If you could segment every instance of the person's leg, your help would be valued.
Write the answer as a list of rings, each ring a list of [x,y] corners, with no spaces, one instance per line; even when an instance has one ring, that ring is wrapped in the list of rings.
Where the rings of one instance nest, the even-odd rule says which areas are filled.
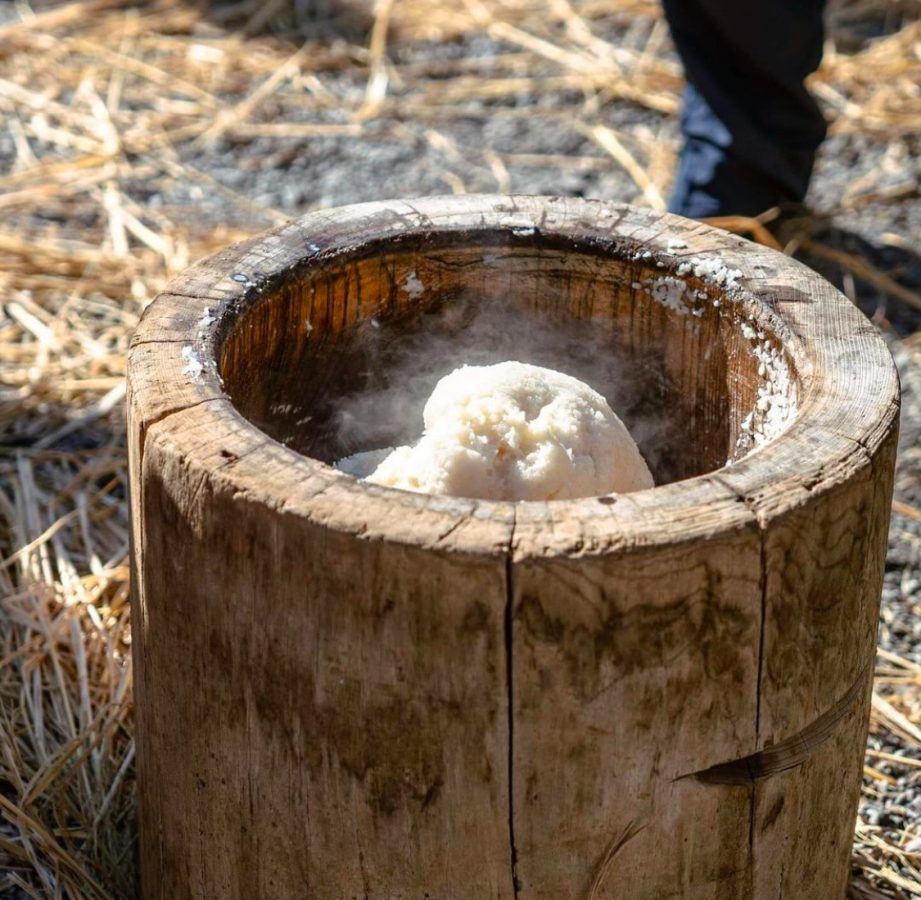
[[[818,106],[804,86],[804,79],[818,67],[822,53],[824,0],[663,0],[666,16],[689,82],[684,97],[681,121],[684,142],[669,209],[690,217],[729,215],[755,215],[777,204],[804,200],[816,151],[825,136],[826,125]]]

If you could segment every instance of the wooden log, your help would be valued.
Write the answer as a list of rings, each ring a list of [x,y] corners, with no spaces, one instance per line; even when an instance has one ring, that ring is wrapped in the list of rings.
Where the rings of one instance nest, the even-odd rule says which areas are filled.
[[[867,321],[820,277],[778,253],[678,217],[613,204],[556,198],[460,197],[368,204],[313,214],[197,263],[149,308],[134,338],[128,366],[142,886],[145,898],[650,898],[843,898],[865,739],[897,432],[898,383],[887,349]],[[660,399],[675,441],[653,466],[657,488],[626,495],[519,504],[413,494],[361,483],[327,465],[343,449],[329,424],[342,395],[365,388],[367,323],[410,329],[420,310],[458,309],[457,301],[607,334],[611,349],[648,376],[641,393]],[[598,345],[571,364],[602,371]],[[653,459],[655,435],[640,440]]]

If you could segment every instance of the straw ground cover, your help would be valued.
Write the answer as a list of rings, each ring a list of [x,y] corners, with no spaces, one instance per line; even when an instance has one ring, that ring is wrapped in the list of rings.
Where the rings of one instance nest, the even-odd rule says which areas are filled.
[[[126,345],[141,313],[169,276],[209,250],[310,208],[384,196],[487,190],[575,193],[663,206],[675,157],[681,75],[657,4],[648,0],[377,0],[241,0],[220,4],[162,0],[130,6],[118,0],[35,5],[19,0],[0,6],[0,896],[99,898],[135,896],[134,781],[123,401]],[[921,21],[917,2],[854,0],[833,5],[825,63],[812,82],[832,125],[812,196],[821,215],[784,235],[784,250],[802,254],[872,314],[893,349],[905,386],[905,410],[863,798],[854,840],[854,897],[921,897],[921,276],[915,247],[921,228]],[[762,219],[723,222],[768,243],[774,239]]]

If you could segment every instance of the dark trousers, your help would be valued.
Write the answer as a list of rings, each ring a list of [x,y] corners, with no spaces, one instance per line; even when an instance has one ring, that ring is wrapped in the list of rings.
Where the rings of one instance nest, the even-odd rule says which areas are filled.
[[[817,148],[826,135],[826,124],[818,106],[804,86],[804,78],[816,69],[821,59],[824,33],[822,19],[824,0],[663,0],[665,13],[687,77],[681,120],[684,142],[669,210],[687,216],[754,215],[784,202],[801,202],[805,196]]]

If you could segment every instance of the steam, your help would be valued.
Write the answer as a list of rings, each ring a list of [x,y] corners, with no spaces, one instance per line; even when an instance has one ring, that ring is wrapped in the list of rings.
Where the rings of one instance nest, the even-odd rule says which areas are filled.
[[[471,296],[442,302],[439,307],[393,323],[368,321],[354,334],[350,357],[361,366],[357,388],[337,397],[327,426],[328,456],[335,460],[361,452],[413,443],[421,436],[423,408],[439,379],[462,365],[486,365],[512,360],[558,370],[585,382],[602,394],[630,431],[654,472],[665,464],[673,439],[674,422],[666,408],[668,388],[654,359],[647,365],[618,349],[614,325],[606,321],[581,321],[540,315],[497,301],[479,301]]]

